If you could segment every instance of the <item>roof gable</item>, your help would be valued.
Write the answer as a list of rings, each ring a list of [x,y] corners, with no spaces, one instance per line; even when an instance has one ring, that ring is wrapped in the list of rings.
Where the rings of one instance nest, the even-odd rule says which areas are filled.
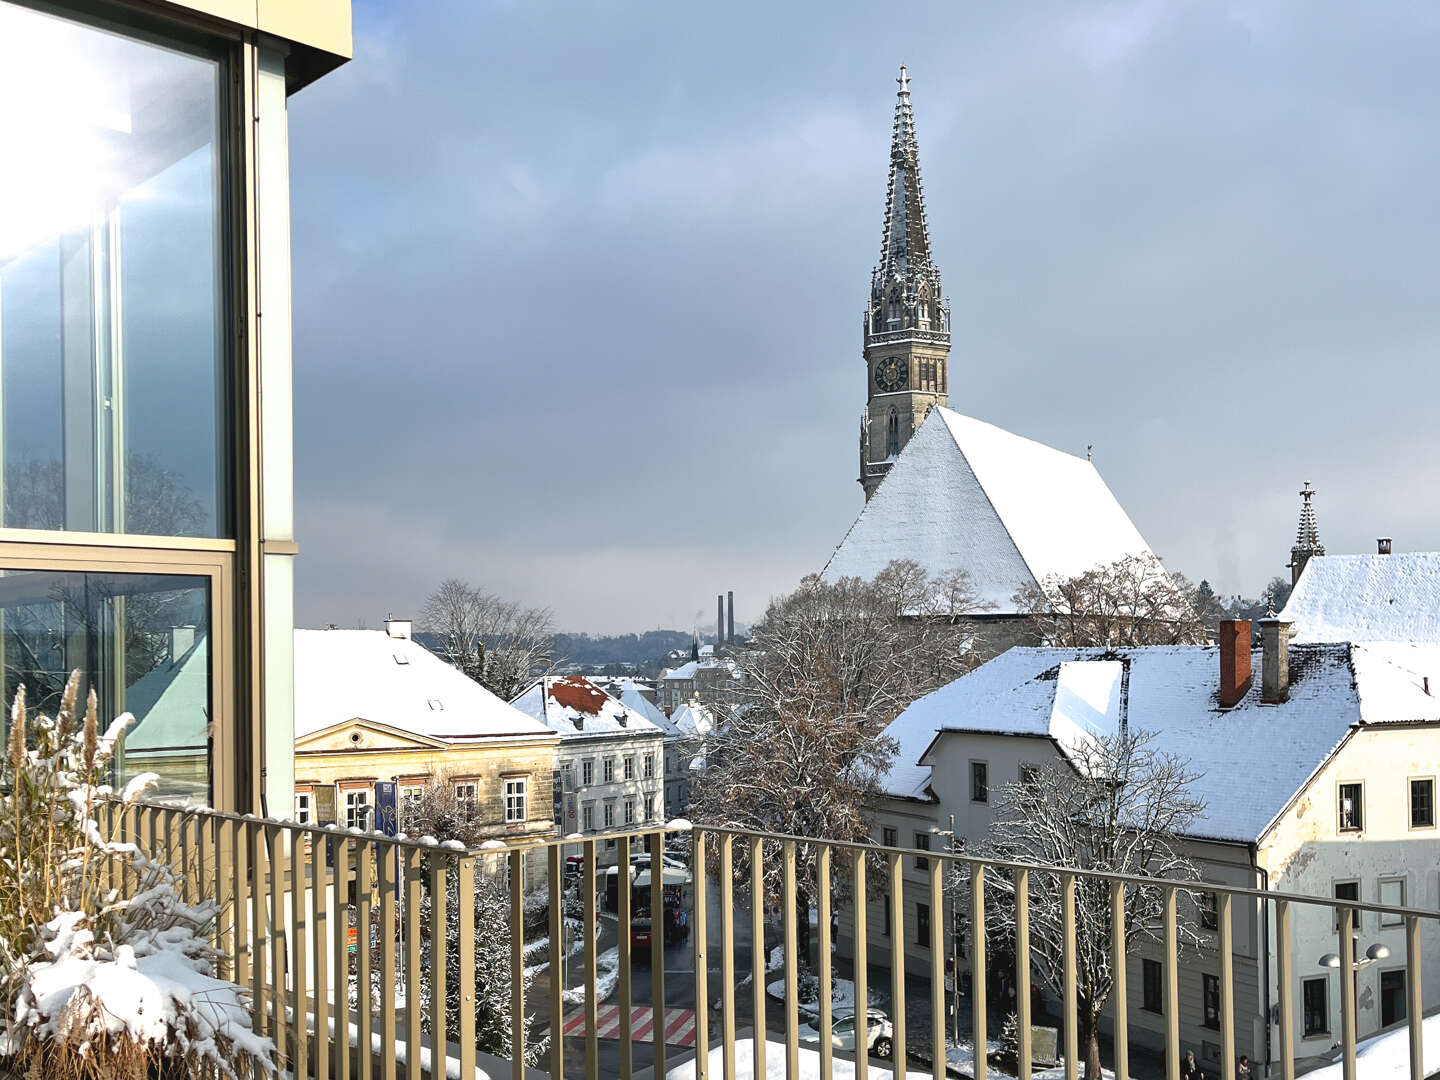
[[[1386,555],[1321,555],[1309,559],[1280,617],[1292,623],[1292,642],[1349,641],[1440,642],[1440,552],[1417,552]]]
[[[450,744],[445,740],[419,735],[357,718],[351,721],[339,723],[326,728],[297,737],[295,747],[297,753],[346,752],[388,750],[407,750],[444,748]]]
[[[991,613],[1015,613],[1014,593],[1049,576],[1067,577],[1136,554],[1150,554],[1149,548],[1090,462],[937,406],[906,445],[885,478],[837,548],[821,575],[829,582],[848,575],[871,579],[893,559],[912,559],[934,576],[957,570],[966,570],[980,599]]]

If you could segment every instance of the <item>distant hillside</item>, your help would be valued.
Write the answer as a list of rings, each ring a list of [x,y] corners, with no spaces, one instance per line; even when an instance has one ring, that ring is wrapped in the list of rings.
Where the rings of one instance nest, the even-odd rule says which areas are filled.
[[[563,658],[568,663],[590,668],[612,664],[645,665],[659,661],[673,650],[681,649],[688,650],[691,643],[691,633],[675,630],[651,630],[638,635],[593,636],[585,633],[555,633],[553,655]]]

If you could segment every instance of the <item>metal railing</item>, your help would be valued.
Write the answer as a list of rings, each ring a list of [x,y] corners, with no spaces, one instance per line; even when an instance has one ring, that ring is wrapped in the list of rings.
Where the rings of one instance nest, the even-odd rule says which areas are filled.
[[[987,1080],[991,1010],[987,995],[987,887],[1001,884],[1011,897],[1016,1067],[1021,1080],[1032,1077],[1032,897],[1041,879],[1059,891],[1065,978],[1059,988],[1064,1077],[1074,1080],[1082,1069],[1077,1024],[1077,887],[1109,891],[1112,1065],[1117,1077],[1133,1076],[1127,994],[1126,896],[1138,889],[1160,892],[1164,1076],[1180,1076],[1181,909],[1196,892],[1214,894],[1213,938],[1220,971],[1220,1080],[1236,1080],[1235,915],[1246,903],[1273,923],[1279,992],[1271,1076],[1296,1077],[1293,913],[1308,906],[1334,911],[1340,970],[1356,970],[1353,921],[1361,911],[1400,920],[1403,932],[1410,1079],[1422,1080],[1422,927],[1440,925],[1440,912],[1223,885],[984,860],[950,852],[895,848],[673,823],[629,832],[466,848],[370,833],[171,806],[115,804],[102,811],[101,827],[178,870],[186,900],[214,899],[223,907],[214,942],[230,963],[226,976],[250,989],[257,1030],[271,1038],[292,1076],[359,1080],[417,1080],[446,1073],[472,1078],[483,1060],[494,1077],[497,1060],[477,1048],[508,1034],[511,1080],[525,1080],[527,1057],[554,1080],[581,1075],[630,1077],[642,1067],[658,1078],[693,1053],[668,1047],[670,1031],[693,1012],[694,1080],[736,1080],[739,1025],[750,1023],[752,1076],[765,1076],[770,1031],[783,1043],[786,1076],[798,1080],[802,1070],[799,979],[812,958],[800,955],[797,869],[803,856],[815,936],[816,1049],[820,1077],[834,1074],[834,1024],[844,1010],[853,1012],[854,1048],[871,1047],[868,903],[838,900],[889,895],[889,1072],[903,1080],[909,1063],[944,1063],[959,1016],[946,1017],[947,954],[956,945],[944,912],[960,904],[969,920],[970,1019],[973,1080]],[[508,890],[509,1032],[476,1029],[493,1021],[477,1000],[476,964],[498,929],[476,924],[475,905],[465,901],[485,878]],[[603,857],[626,869],[641,852],[649,855],[649,886],[636,897],[629,872],[616,872],[614,966],[601,981]],[[928,963],[905,962],[905,860],[919,860],[929,915]],[[531,994],[525,935],[527,861],[539,860],[548,955]],[[1339,1058],[1344,1080],[1357,1080],[1356,981],[1342,977]],[[837,938],[833,923],[850,929],[854,1007],[838,1011],[832,993]],[[906,974],[928,984],[930,1030],[925,1040],[906,1040]],[[667,931],[677,924],[688,937],[679,984],[667,984]],[[648,1054],[635,1009],[637,961],[648,960]],[[613,984],[614,1062],[601,1053],[601,1003]],[[664,870],[679,862],[690,879],[678,912]],[[578,925],[579,983],[566,971],[567,932]],[[749,930],[748,1009],[735,968]],[[649,947],[633,944],[632,919],[651,912]],[[765,980],[776,973],[784,991],[772,1019]],[[136,873],[116,867],[111,884],[122,890],[137,887]],[[855,1080],[868,1080],[869,1053],[853,1053]],[[767,927],[779,936],[779,965],[768,964]],[[711,1040],[718,1041],[720,1076],[710,1077]],[[712,949],[718,956],[718,997],[711,991]],[[538,1058],[526,1043],[541,1036],[549,1041]],[[767,898],[779,902],[778,918],[768,918]],[[568,851],[578,851],[578,870],[569,870]],[[736,890],[747,898],[737,922]]]

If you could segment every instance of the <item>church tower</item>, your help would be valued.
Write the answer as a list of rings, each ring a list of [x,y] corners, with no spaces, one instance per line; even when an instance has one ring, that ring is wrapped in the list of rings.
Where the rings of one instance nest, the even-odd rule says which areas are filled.
[[[1307,480],[1299,493],[1302,501],[1296,544],[1291,548],[1291,560],[1288,565],[1292,573],[1292,588],[1297,582],[1310,558],[1325,555],[1325,547],[1320,543],[1317,523],[1312,500],[1315,493]]]
[[[901,66],[895,111],[881,255],[872,275],[871,294],[863,325],[863,351],[867,380],[867,407],[860,426],[860,481],[868,501],[895,458],[933,406],[948,403],[948,357],[950,346],[950,310],[943,297],[939,271],[932,262],[907,69]]]

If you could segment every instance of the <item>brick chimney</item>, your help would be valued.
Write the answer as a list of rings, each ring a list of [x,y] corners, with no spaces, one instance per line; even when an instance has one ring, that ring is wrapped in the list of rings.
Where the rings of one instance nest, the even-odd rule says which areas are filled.
[[[1219,703],[1222,708],[1232,708],[1244,697],[1251,684],[1251,624],[1249,620],[1224,620],[1219,625],[1220,667]]]
[[[1377,539],[1377,547],[1379,555],[1388,555],[1392,554],[1392,538],[1388,537],[1381,537]]]
[[[1280,704],[1287,700],[1289,684],[1288,656],[1291,622],[1274,617],[1268,617],[1260,621],[1262,645],[1262,704]]]

